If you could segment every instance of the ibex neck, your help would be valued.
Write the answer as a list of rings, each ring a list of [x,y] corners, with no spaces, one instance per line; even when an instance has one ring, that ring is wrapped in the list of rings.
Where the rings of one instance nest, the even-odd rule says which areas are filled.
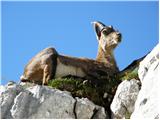
[[[98,50],[97,56],[96,60],[100,62],[103,62],[110,65],[112,67],[118,70],[118,68],[114,57],[113,50],[107,50],[105,53],[101,47],[99,47]]]

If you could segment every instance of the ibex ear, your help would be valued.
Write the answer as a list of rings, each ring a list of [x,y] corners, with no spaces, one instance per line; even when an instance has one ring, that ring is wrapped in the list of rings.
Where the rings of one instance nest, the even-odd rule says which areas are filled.
[[[98,21],[94,21],[96,22],[92,22],[96,35],[97,39],[100,40],[101,32],[101,30],[106,26],[104,24]]]

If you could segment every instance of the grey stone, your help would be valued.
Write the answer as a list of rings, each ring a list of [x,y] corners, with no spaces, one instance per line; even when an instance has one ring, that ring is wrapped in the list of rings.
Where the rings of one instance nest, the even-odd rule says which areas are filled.
[[[14,118],[30,118],[34,119],[41,118],[48,118],[46,119],[53,118],[63,118],[61,119],[68,118],[75,118],[75,116],[73,112],[75,101],[69,94],[66,94],[66,92],[63,92],[59,90],[53,89],[47,87],[37,86],[39,85],[35,86],[27,89],[29,90],[21,93],[18,96],[11,111],[12,111],[12,116],[14,116]]]
[[[9,81],[7,84],[7,86],[11,86],[16,84],[17,83],[13,81]]]
[[[94,119],[109,119],[109,117],[107,113],[107,111],[106,113],[104,108],[100,106],[96,106],[96,111],[92,117]]]
[[[22,119],[26,118],[25,119],[30,117],[37,109],[38,106],[40,105],[36,98],[34,98],[31,92],[27,91],[25,91],[21,92],[16,98],[15,97],[14,104],[11,109],[11,114],[14,119]]]
[[[80,98],[82,99],[76,98],[76,100],[77,100],[75,109],[76,115],[78,119],[90,119],[93,115],[95,111],[96,107],[94,104],[95,103],[93,103],[86,98]]]
[[[5,86],[2,87],[1,85],[1,91],[0,89],[1,93],[0,98],[1,114],[1,118],[4,119],[8,118],[12,118],[10,110],[12,106],[14,103],[14,99],[20,92],[21,91],[23,90],[22,87],[21,87],[18,85],[12,84],[14,85],[12,85],[7,86],[9,85]]]
[[[33,85],[26,83],[28,84],[22,84],[21,82],[21,85],[11,84],[8,85],[4,87],[5,86],[0,86],[1,90],[0,89],[1,94],[0,99],[1,103],[1,118],[23,119],[41,119],[43,118],[48,119],[55,118],[62,119],[69,118],[67,119],[82,118],[80,119],[85,118],[85,119],[90,118],[106,118],[106,114],[104,108],[96,105],[90,101],[86,98],[78,99],[80,98],[73,98],[70,92],[64,91],[59,91],[61,90],[51,88],[47,86],[42,86],[33,84]]]
[[[139,92],[140,87],[139,84],[140,84],[138,80],[134,79],[130,80],[125,80],[121,83],[120,84],[117,89],[116,93],[113,100],[111,104],[112,118],[116,119],[116,118],[120,119],[128,117],[128,116],[125,115],[127,114],[131,114],[134,110],[134,105],[137,98],[137,96]]]
[[[159,66],[159,51],[160,45],[158,44],[145,58],[140,64],[138,72],[140,80],[141,80],[142,86],[137,98],[135,105],[135,109],[132,115],[131,114],[131,118],[135,119],[136,118],[143,118],[141,119],[149,118],[153,119],[155,118],[159,118],[160,110],[159,102],[160,100],[160,93],[159,95],[160,87],[160,77],[158,68]]]
[[[77,97],[76,98],[77,101],[76,102],[75,111],[77,119],[92,119],[90,118],[99,119],[103,119],[108,118],[107,114],[105,113],[105,109],[103,107],[95,105],[94,103],[90,101],[86,98],[81,98],[81,99]]]

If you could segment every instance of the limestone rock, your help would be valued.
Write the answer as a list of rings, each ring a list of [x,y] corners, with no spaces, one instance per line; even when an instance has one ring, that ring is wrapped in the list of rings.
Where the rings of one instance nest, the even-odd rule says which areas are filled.
[[[95,119],[109,119],[109,117],[107,113],[107,111],[106,113],[104,108],[100,106],[96,106],[96,111],[93,116],[92,118]]]
[[[79,99],[81,98],[76,98],[77,101],[75,109],[76,115],[78,119],[92,119],[90,118],[99,119],[103,119],[108,118],[108,117],[105,112],[104,108],[96,105],[92,102],[90,101],[86,98],[83,98]]]
[[[73,111],[75,100],[68,94],[67,94],[55,89],[49,89],[48,87],[44,87],[36,85],[36,86],[29,89],[25,91],[20,93],[15,100],[15,103],[11,110],[12,112],[12,116],[15,118],[33,118],[31,119],[40,118],[75,118],[74,115]]]
[[[95,105],[90,101],[88,99],[82,98],[83,99],[76,98],[77,101],[75,109],[76,114],[78,119],[82,118],[83,119],[87,118],[85,119],[87,119],[91,118],[93,114],[95,109]]]
[[[12,106],[14,103],[14,99],[19,93],[22,89],[21,86],[15,84],[11,85],[9,84],[5,86],[1,86],[0,89],[0,94],[1,92],[0,96],[0,100],[1,112],[1,117],[2,119],[7,118],[12,118],[10,110]]]
[[[97,119],[103,119],[108,118],[107,114],[105,113],[105,109],[102,107],[96,105],[92,102],[90,101],[86,98],[81,98],[81,99],[76,97],[77,102],[75,108],[75,112],[78,119],[88,119],[92,118]]]
[[[134,105],[137,98],[137,96],[139,92],[140,87],[139,85],[139,81],[135,79],[131,79],[133,80],[125,80],[121,83],[120,84],[118,87],[115,95],[111,105],[111,109],[113,116],[112,114],[112,118],[116,119],[116,118],[120,119],[125,118],[127,118],[127,115],[125,114],[130,114],[132,113],[134,109]]]
[[[70,92],[65,91],[61,91],[57,89],[50,88],[50,87],[31,84],[22,84],[18,85],[14,84],[9,84],[6,86],[0,86],[0,90],[1,94],[0,98],[1,104],[0,102],[1,108],[1,118],[7,119],[5,118],[20,119],[24,118],[29,119],[36,119],[45,118],[49,119],[54,118],[62,119],[69,118],[81,118],[79,119],[86,118],[84,119],[91,118],[106,118],[106,114],[104,108],[96,105],[86,98],[73,98]]]
[[[154,119],[155,118],[159,118],[160,112],[160,105],[159,107],[160,99],[160,93],[159,95],[160,87],[160,76],[158,68],[159,66],[159,51],[160,45],[158,44],[145,58],[140,64],[138,72],[140,80],[142,84],[142,86],[135,104],[135,109],[132,115],[131,114],[131,118],[135,119],[136,118],[150,118]]]

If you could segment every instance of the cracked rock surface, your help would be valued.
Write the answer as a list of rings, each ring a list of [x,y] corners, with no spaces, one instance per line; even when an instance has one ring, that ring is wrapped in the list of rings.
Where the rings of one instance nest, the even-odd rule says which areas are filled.
[[[1,118],[5,119],[9,118],[16,119],[29,119],[27,118],[33,119],[37,119],[44,118],[48,119],[55,118],[59,118],[63,119],[67,118],[69,119],[73,118],[84,119],[82,118],[88,119],[93,118],[102,119],[107,118],[107,115],[103,107],[98,106],[86,98],[73,98],[70,92],[64,91],[62,91],[45,86],[36,85],[26,86],[25,84],[17,85],[14,82],[13,84],[9,84],[5,86],[0,86],[0,91],[1,95],[0,96],[1,114]]]
[[[140,64],[138,72],[142,86],[137,98],[135,105],[135,109],[132,115],[131,114],[131,118],[135,119],[140,118],[144,119],[147,118],[155,119],[159,119],[160,113],[160,105],[159,107],[160,99],[160,92],[159,94],[160,88],[160,82],[159,75],[160,77],[159,70],[159,52],[160,44],[158,44],[145,58]]]
[[[160,91],[159,66],[159,51],[160,45],[158,44],[140,63],[138,71],[138,75],[140,79],[140,81],[135,80],[137,79],[125,80],[120,83],[118,87],[115,95],[111,105],[112,117],[112,118],[116,119],[116,118],[120,119],[124,118],[139,119],[151,118],[152,119],[159,119],[160,113],[160,105],[159,107],[160,96],[159,91]],[[141,87],[139,86],[140,84],[141,86]]]
[[[130,79],[132,80],[124,80],[118,87],[115,95],[111,105],[112,114],[112,118],[117,119],[122,119],[126,118],[126,114],[130,114],[133,113],[134,109],[134,105],[138,95],[140,87],[139,85],[140,83],[139,81],[135,79]]]

